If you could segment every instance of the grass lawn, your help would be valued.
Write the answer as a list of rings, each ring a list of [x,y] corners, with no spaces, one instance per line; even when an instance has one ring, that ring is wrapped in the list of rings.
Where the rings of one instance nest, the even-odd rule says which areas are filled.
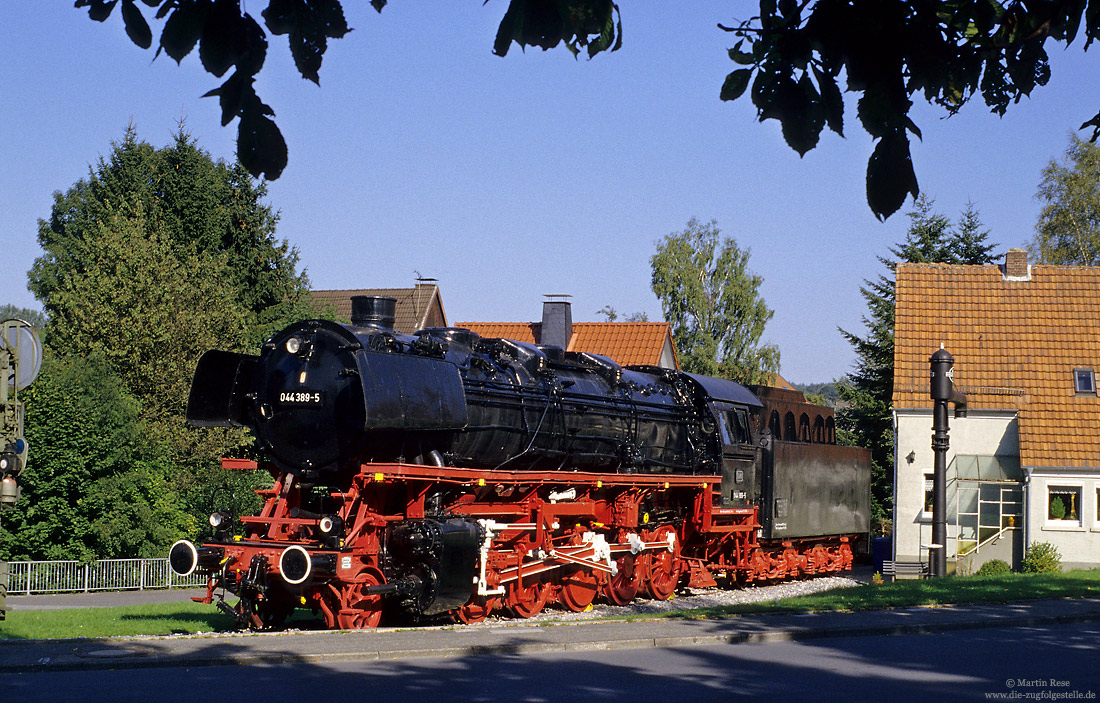
[[[856,586],[811,595],[760,603],[696,609],[646,617],[719,618],[753,613],[792,612],[852,611],[925,605],[1008,602],[1055,598],[1100,596],[1100,570],[1049,574],[1013,574],[985,577],[965,577]],[[11,611],[0,625],[0,639],[53,639],[79,637],[100,637],[231,631],[233,627],[232,620],[211,605],[184,601],[179,603],[167,603],[111,608],[91,608],[44,611]],[[319,627],[318,617],[300,609],[290,620],[290,626],[306,629]]]

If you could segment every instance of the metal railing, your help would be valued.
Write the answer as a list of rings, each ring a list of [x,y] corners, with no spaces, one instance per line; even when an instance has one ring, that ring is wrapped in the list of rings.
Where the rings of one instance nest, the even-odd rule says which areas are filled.
[[[125,559],[102,560],[85,563],[78,561],[21,561],[9,562],[8,596],[51,593],[157,589],[204,586],[207,578],[195,574],[185,577],[180,577],[169,569],[167,558]]]

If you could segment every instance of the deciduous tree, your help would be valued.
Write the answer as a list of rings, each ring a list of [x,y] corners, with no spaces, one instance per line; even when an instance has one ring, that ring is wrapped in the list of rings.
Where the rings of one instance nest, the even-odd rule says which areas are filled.
[[[238,157],[253,176],[277,179],[287,164],[287,144],[273,118],[276,112],[261,100],[255,88],[255,79],[265,63],[268,46],[266,31],[239,0],[141,0],[151,8],[157,8],[155,20],[164,20],[156,50],[179,63],[197,47],[203,69],[220,79],[228,73],[226,80],[203,97],[218,97],[224,126],[238,119]],[[512,0],[500,23],[493,47],[495,53],[504,57],[512,43],[549,49],[563,43],[575,56],[584,48],[590,57],[601,51],[618,49],[622,39],[617,5],[609,0],[569,0],[561,3],[542,0]],[[338,39],[350,32],[340,0],[270,0],[259,14],[271,35],[288,36],[291,55],[301,76],[319,84],[319,72],[329,39]],[[128,36],[138,46],[148,50],[153,44],[153,30],[135,0],[122,0],[120,13]],[[120,0],[76,0],[76,8],[87,7],[91,20],[106,21]],[[388,0],[370,0],[371,6],[380,13]]]
[[[1081,36],[1085,49],[1100,35],[1100,13],[1082,0],[1053,0],[1025,3],[1014,0],[760,0],[758,15],[720,27],[737,38],[728,55],[736,65],[717,92],[722,100],[736,100],[748,92],[761,120],[778,119],[787,143],[801,155],[815,147],[825,126],[843,136],[845,125],[844,92],[857,94],[857,121],[876,143],[866,170],[866,200],[877,217],[887,218],[920,191],[910,152],[910,135],[922,136],[910,114],[915,99],[922,99],[953,115],[977,93],[998,116],[1050,79],[1047,42],[1071,44]],[[216,77],[230,76],[206,95],[220,99],[223,126],[238,118],[238,155],[253,175],[277,178],[287,163],[286,141],[273,120],[274,111],[259,98],[253,85],[269,48],[263,27],[238,0],[142,0],[163,23],[157,49],[180,63],[196,46],[204,69]],[[575,55],[584,49],[589,57],[621,47],[622,35],[618,6],[610,0],[510,0],[493,43],[495,53],[504,56],[512,43],[546,49],[563,44]],[[340,0],[270,0],[259,14],[271,35],[288,35],[291,53],[301,76],[315,82],[329,41],[350,32]],[[153,31],[135,0],[121,0],[121,16],[131,41],[145,49],[153,45]],[[76,0],[95,21],[106,21],[120,0]],[[1100,112],[1082,125],[1100,133]],[[372,7],[381,12],[387,0],[371,0]]]
[[[306,275],[297,271],[297,252],[274,237],[276,214],[261,200],[265,193],[240,166],[214,161],[182,131],[169,147],[158,149],[138,140],[133,128],[86,177],[64,193],[56,193],[50,218],[39,222],[39,241],[44,251],[29,273],[30,287],[48,314],[45,343],[62,360],[96,357],[120,380],[128,396],[138,402],[142,429],[175,467],[166,477],[172,493],[192,512],[207,511],[205,488],[214,478],[223,484],[217,458],[239,452],[247,443],[242,430],[205,431],[200,439],[183,421],[191,377],[200,354],[210,348],[253,350],[273,331],[296,319],[312,316]],[[119,475],[104,483],[122,490],[138,477]],[[247,495],[251,477],[241,475],[229,480]]]
[[[651,257],[652,287],[662,305],[665,317],[672,325],[672,331],[682,368],[686,371],[730,378],[747,383],[764,383],[770,373],[779,372],[779,349],[773,344],[760,344],[766,324],[773,314],[759,294],[763,278],[748,271],[749,250],[740,248],[731,237],[722,237],[715,221],[703,225],[693,217],[683,232],[669,234],[657,243],[657,253]]]
[[[1062,164],[1053,159],[1043,170],[1037,196],[1043,205],[1036,227],[1036,234],[1029,246],[1030,252],[1039,263],[1094,266],[1100,264],[1100,146],[1072,136]]]
[[[223,263],[218,276],[233,286],[249,332],[247,343],[251,349],[286,322],[309,314],[307,275],[297,270],[298,254],[287,242],[276,239],[277,214],[264,202],[267,187],[254,181],[240,165],[213,160],[182,128],[169,146],[158,149],[139,139],[135,128],[129,125],[121,141],[113,144],[109,158],[101,158],[88,175],[63,193],[56,192],[49,219],[39,221],[38,240],[44,251],[29,273],[29,288],[44,305],[47,315],[52,318],[55,304],[51,299],[69,273],[82,270],[81,251],[85,241],[94,237],[95,225],[114,216],[125,216],[123,208],[136,217],[139,211],[146,237],[156,230],[178,259],[195,255],[220,257]]]
[[[194,518],[187,515],[174,489],[173,468],[166,451],[146,434],[140,415],[140,405],[127,391],[102,358],[95,353],[63,359],[47,348],[41,374],[22,396],[26,406],[25,435],[31,448],[27,467],[20,479],[23,495],[16,507],[5,513],[0,538],[0,559],[79,559],[162,556],[170,544],[182,534],[195,531]]]

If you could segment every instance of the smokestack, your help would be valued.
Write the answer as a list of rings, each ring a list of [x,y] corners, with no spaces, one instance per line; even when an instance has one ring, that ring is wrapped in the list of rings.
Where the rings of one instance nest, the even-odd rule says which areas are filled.
[[[391,297],[381,296],[351,296],[352,308],[351,321],[353,325],[364,327],[371,327],[386,331],[393,331],[395,319],[396,299]]]
[[[572,334],[571,304],[568,299],[571,295],[561,294],[550,294],[545,296],[548,300],[544,301],[543,309],[540,344],[557,346],[567,350]]]

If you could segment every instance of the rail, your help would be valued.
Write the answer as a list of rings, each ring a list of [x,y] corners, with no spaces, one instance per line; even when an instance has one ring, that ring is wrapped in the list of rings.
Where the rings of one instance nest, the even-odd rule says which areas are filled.
[[[53,593],[161,589],[204,586],[207,579],[193,574],[187,577],[180,577],[169,569],[167,557],[147,559],[116,559],[87,562],[73,561],[9,561],[9,576],[7,592],[9,596]]]

